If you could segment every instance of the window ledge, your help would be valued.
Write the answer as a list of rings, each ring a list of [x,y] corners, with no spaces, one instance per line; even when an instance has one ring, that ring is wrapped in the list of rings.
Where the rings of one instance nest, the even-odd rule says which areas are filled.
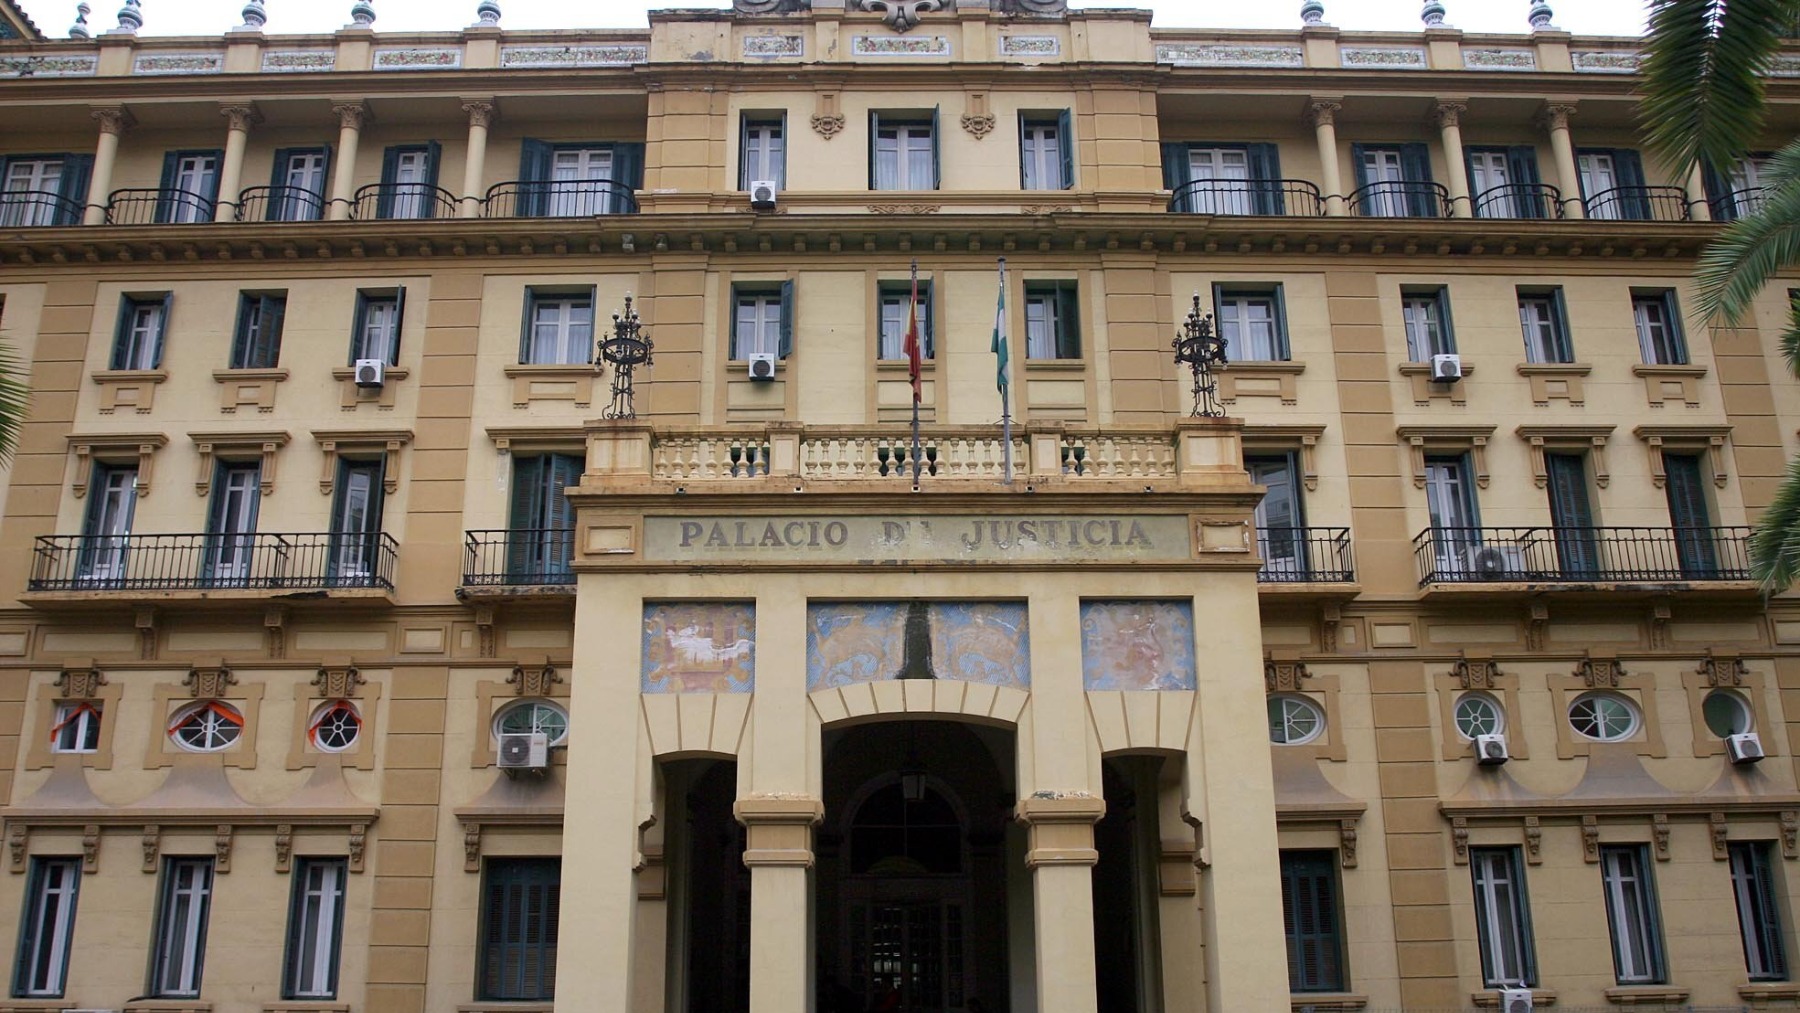
[[[1519,376],[1529,376],[1557,375],[1566,376],[1586,376],[1591,374],[1592,364],[1575,362],[1569,363],[1518,363],[1516,368]]]
[[[285,368],[230,368],[213,371],[213,378],[220,382],[249,381],[285,381],[291,373]]]
[[[263,1013],[349,1013],[351,1007],[349,1003],[326,1000],[309,1001],[305,1000],[294,1000],[290,1001],[269,1002],[262,1004]]]
[[[405,379],[409,374],[407,367],[391,366],[384,367],[384,380],[398,380]],[[339,380],[355,380],[355,367],[342,366],[344,367],[333,367],[331,372],[334,379]],[[284,376],[287,371],[282,371]]]
[[[1432,365],[1427,362],[1407,362],[1399,364],[1398,369],[1401,376],[1429,376],[1432,371]],[[1474,374],[1475,366],[1465,360],[1460,364],[1461,375],[1465,378]],[[1456,381],[1442,381],[1447,385]]]
[[[574,363],[572,364],[509,364],[503,367],[504,375],[509,377],[532,376],[536,377],[547,376],[579,376],[600,373],[599,367],[591,363]]]
[[[1754,1005],[1759,1002],[1784,1001],[1800,1000],[1800,983],[1792,982],[1759,982],[1738,986],[1737,991],[1740,997]]]
[[[168,378],[168,370],[159,368],[147,370],[120,370],[106,369],[93,371],[92,378],[98,383],[134,382],[161,383]]]
[[[1686,377],[1697,378],[1704,377],[1708,371],[1706,366],[1689,364],[1681,365],[1647,364],[1639,363],[1632,366],[1633,376],[1644,377],[1654,376],[1663,377]]]
[[[1690,994],[1690,990],[1666,985],[1644,985],[1642,986],[1619,986],[1605,989],[1605,994],[1608,1001],[1614,1005],[1627,1006],[1646,1005],[1657,1006],[1684,1002]]]
[[[127,1013],[211,1013],[214,1004],[209,1001],[173,999],[139,999],[124,1003],[123,1010]]]
[[[1305,372],[1305,363],[1300,361],[1278,360],[1242,360],[1228,362],[1222,369],[1226,372],[1292,374],[1297,375]]]
[[[1293,993],[1290,997],[1291,1009],[1300,1013],[1360,1010],[1368,1005],[1368,996],[1361,994],[1321,992],[1319,993]]]
[[[1471,993],[1470,1004],[1479,1009],[1493,1009],[1499,1007],[1500,997],[1498,988]],[[1531,989],[1534,1008],[1553,1006],[1556,1002],[1556,993],[1551,989]]]
[[[876,370],[881,373],[894,372],[904,373],[910,371],[910,363],[904,359],[898,360],[876,360]],[[922,373],[934,372],[935,360],[931,358],[925,358],[921,360]]]
[[[9,998],[0,1000],[0,1013],[58,1013],[62,1010],[71,1008],[71,1004],[67,999],[44,998]]]
[[[510,1001],[497,1000],[489,1002],[458,1004],[455,1008],[458,1013],[552,1013],[554,1004],[549,1002]]]
[[[1052,360],[1048,359],[1031,360],[1027,359],[1025,363],[1026,372],[1079,372],[1087,369],[1087,363],[1085,359]]]

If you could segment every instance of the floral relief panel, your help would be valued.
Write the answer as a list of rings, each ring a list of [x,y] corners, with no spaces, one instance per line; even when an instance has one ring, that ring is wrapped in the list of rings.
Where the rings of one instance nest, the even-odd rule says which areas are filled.
[[[755,611],[752,603],[646,603],[644,609],[641,692],[648,693],[748,693],[754,689]]]
[[[1082,602],[1081,608],[1083,680],[1085,690],[1159,691],[1194,690],[1196,683],[1192,602],[1186,601],[1114,600]]]
[[[808,608],[807,649],[809,691],[896,679],[947,679],[1027,689],[1030,681],[1027,611],[1024,603],[990,602],[911,602],[814,602]]]

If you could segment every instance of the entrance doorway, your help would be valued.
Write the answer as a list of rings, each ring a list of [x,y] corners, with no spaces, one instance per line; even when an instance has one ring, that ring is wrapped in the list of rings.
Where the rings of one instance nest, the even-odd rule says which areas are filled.
[[[944,721],[903,721],[827,731],[825,743],[825,823],[818,833],[815,908],[819,1013],[997,1013],[1010,1009],[1009,928],[1030,926],[1029,888],[1008,890],[1009,878],[1023,885],[1023,838],[1012,825],[1013,736],[1010,731]],[[1021,874],[1008,877],[1013,864]]]
[[[737,791],[737,764],[726,761],[698,759],[666,762],[662,770],[669,822],[664,840],[666,867],[668,871],[667,1000],[668,1013],[748,1013],[750,877],[742,862],[746,835],[731,811]]]

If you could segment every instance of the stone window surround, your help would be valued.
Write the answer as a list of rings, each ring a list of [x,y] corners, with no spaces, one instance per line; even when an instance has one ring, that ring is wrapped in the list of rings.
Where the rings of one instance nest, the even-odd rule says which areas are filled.
[[[1316,461],[1316,448],[1327,427],[1322,424],[1273,425],[1251,424],[1245,426],[1242,437],[1243,448],[1246,455],[1271,452],[1296,452],[1304,487],[1309,491],[1316,491],[1319,483],[1319,473]]]
[[[1440,453],[1466,453],[1470,455],[1477,488],[1488,488],[1490,478],[1486,458],[1486,448],[1497,427],[1492,425],[1447,424],[1401,425],[1396,430],[1397,436],[1408,446],[1414,486],[1419,489],[1426,488],[1426,455]]]
[[[198,496],[206,497],[211,494],[214,482],[214,460],[245,460],[253,458],[260,460],[259,478],[261,495],[271,495],[275,490],[277,452],[289,442],[288,431],[257,431],[189,432],[189,438],[194,444],[199,457],[194,489]]]
[[[346,767],[367,771],[374,769],[379,711],[384,682],[370,680],[347,659],[327,659],[314,679],[295,683],[293,687],[294,713],[290,731],[290,742],[285,768],[290,771],[316,767],[324,756],[336,757]],[[355,743],[348,750],[328,752],[316,748],[310,740],[308,725],[315,710],[328,701],[348,700],[356,709],[361,722],[361,730]]]
[[[393,495],[399,488],[399,458],[401,448],[412,441],[413,433],[410,429],[381,430],[369,429],[343,430],[314,430],[310,433],[322,450],[323,461],[319,483],[321,495],[331,495],[334,489],[339,456],[350,459],[369,459],[384,456],[383,487],[385,494]]]
[[[1572,362],[1568,363],[1519,363],[1515,371],[1529,382],[1534,406],[1547,407],[1552,399],[1564,399],[1574,406],[1583,406],[1585,402],[1585,379],[1592,373],[1591,363]],[[1554,382],[1560,382],[1566,385],[1559,391],[1552,392],[1550,385]]]
[[[1664,451],[1688,452],[1703,451],[1710,464],[1714,486],[1724,488],[1728,483],[1727,458],[1724,446],[1732,431],[1730,425],[1639,425],[1633,431],[1634,435],[1645,443],[1649,458],[1649,468],[1655,488],[1664,488],[1666,484],[1666,473],[1663,457]]]
[[[220,412],[224,414],[234,414],[242,407],[253,407],[260,413],[267,414],[273,411],[279,386],[290,374],[288,369],[280,367],[264,368],[239,368],[215,370],[212,375],[221,392]]]
[[[91,659],[69,659],[52,682],[33,678],[39,694],[34,710],[37,718],[28,737],[28,747],[23,770],[38,770],[53,767],[61,756],[79,756],[81,767],[107,771],[113,767],[115,730],[119,718],[123,685],[107,681]],[[59,754],[51,749],[51,732],[59,704],[85,701],[95,704],[100,713],[100,728],[95,752]],[[76,695],[83,680],[91,684],[85,688],[89,695]]]
[[[1624,668],[1616,656],[1591,652],[1575,664],[1574,671],[1568,674],[1549,674],[1546,679],[1551,698],[1553,725],[1556,732],[1558,758],[1565,759],[1589,756],[1594,745],[1633,749],[1641,756],[1660,758],[1667,756],[1657,704],[1655,672],[1633,672]],[[1639,709],[1640,727],[1632,737],[1617,743],[1598,743],[1576,734],[1568,721],[1568,709],[1576,698],[1591,691],[1614,691],[1629,699]],[[1592,666],[1600,671],[1610,666],[1617,672],[1616,680],[1587,679],[1581,673],[1584,666]]]
[[[1501,671],[1501,664],[1487,655],[1465,652],[1444,671],[1434,672],[1431,677],[1438,703],[1441,755],[1445,761],[1475,760],[1472,744],[1459,733],[1454,720],[1455,705],[1464,693],[1485,692],[1500,704],[1504,717],[1509,757],[1516,759],[1529,759],[1526,737],[1517,731],[1525,727],[1518,700],[1520,677],[1516,672]]]
[[[167,436],[160,433],[115,434],[67,436],[67,442],[76,459],[70,489],[75,498],[82,499],[87,493],[94,463],[134,464],[138,468],[137,497],[144,497],[150,493],[155,452],[168,444]]]
[[[1305,744],[1289,745],[1269,742],[1269,748],[1303,754],[1315,760],[1347,761],[1347,753],[1340,706],[1341,676],[1336,672],[1316,672],[1293,651],[1271,650],[1265,652],[1265,695],[1291,695],[1305,697],[1318,706],[1325,716],[1325,726],[1320,735]]]
[[[1529,445],[1535,485],[1541,489],[1548,487],[1548,477],[1545,456],[1547,452],[1578,452],[1586,454],[1597,487],[1608,488],[1611,478],[1606,456],[1606,446],[1616,426],[1610,425],[1520,425],[1514,432]]]
[[[151,736],[143,767],[148,770],[172,766],[178,757],[191,755],[173,743],[167,732],[168,722],[178,710],[200,699],[188,681],[156,683],[151,686],[154,702],[152,713],[158,723]],[[236,708],[245,719],[238,741],[226,749],[215,753],[225,765],[245,769],[255,769],[257,761],[257,740],[260,707],[267,685],[261,682],[239,683],[233,681],[217,699]],[[224,665],[210,662],[204,664],[196,663],[192,672],[217,671]]]
[[[1694,666],[1684,668],[1681,674],[1681,685],[1687,700],[1692,734],[1693,755],[1699,759],[1726,755],[1725,741],[1712,734],[1705,724],[1702,708],[1705,698],[1716,689],[1738,692],[1751,711],[1753,722],[1752,730],[1758,733],[1767,755],[1772,758],[1783,754],[1782,744],[1786,736],[1786,725],[1775,720],[1766,703],[1770,678],[1767,672],[1751,668],[1738,654],[1710,651]]]
[[[486,680],[475,683],[476,701],[475,713],[477,720],[470,765],[474,769],[494,767],[498,761],[493,731],[494,721],[501,709],[519,700],[537,698],[553,701],[567,710],[569,706],[570,680],[562,674],[569,670],[571,662],[541,655],[536,659],[521,662],[515,668],[512,675],[501,681]],[[550,750],[551,765],[555,766],[567,763],[566,740],[564,746]],[[571,714],[569,733],[571,737],[581,732]],[[545,677],[546,670],[555,673]]]

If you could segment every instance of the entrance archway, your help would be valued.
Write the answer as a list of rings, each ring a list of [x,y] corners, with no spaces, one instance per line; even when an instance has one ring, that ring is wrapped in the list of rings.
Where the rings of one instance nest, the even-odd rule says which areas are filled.
[[[1022,868],[1023,840],[1012,823],[1013,734],[1008,730],[929,719],[866,724],[825,733],[825,821],[817,838],[816,941],[819,1013],[999,1013],[1010,1008],[1009,929],[1030,924],[1029,888],[1008,890],[1010,864]]]

